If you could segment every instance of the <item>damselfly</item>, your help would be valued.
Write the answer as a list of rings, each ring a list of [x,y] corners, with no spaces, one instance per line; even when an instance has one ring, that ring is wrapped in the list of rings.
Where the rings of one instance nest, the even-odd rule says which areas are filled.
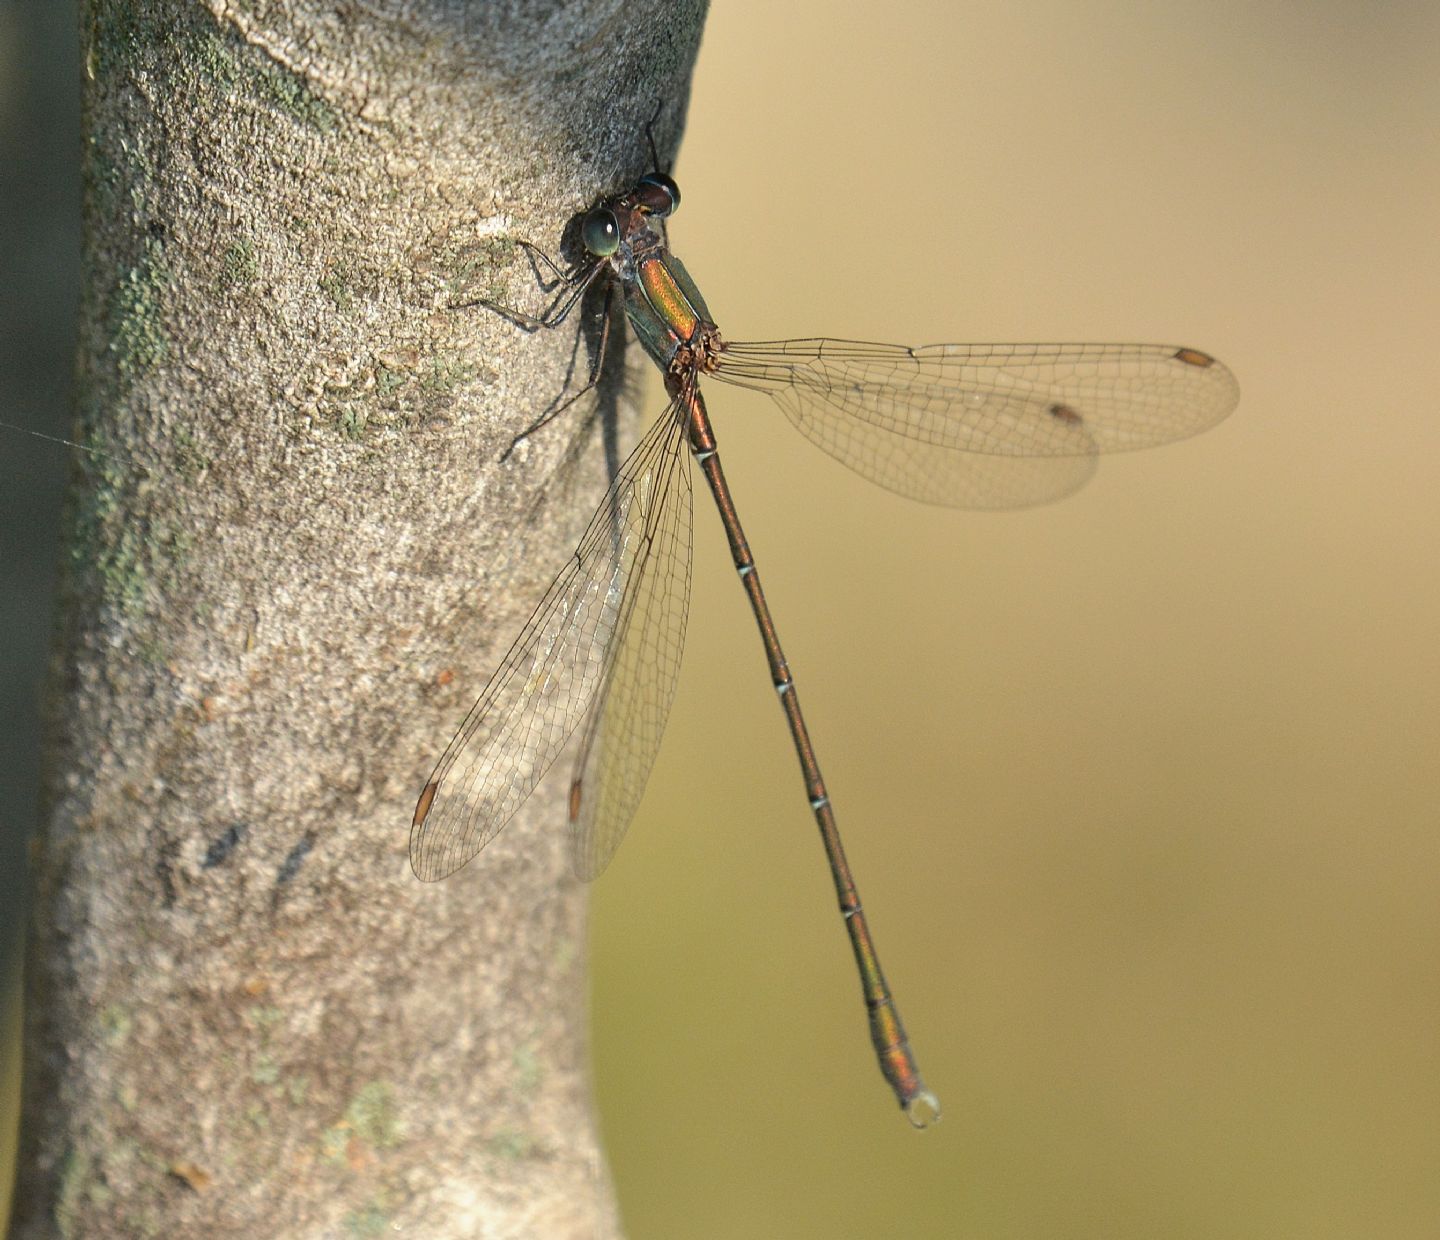
[[[854,953],[879,1066],[912,1124],[939,1119],[939,1102],[923,1083],[870,935],[795,688],[724,473],[699,382],[702,376],[769,394],[803,435],[866,479],[925,503],[999,509],[1057,499],[1078,489],[1093,473],[1097,452],[1145,447],[1194,435],[1222,419],[1237,404],[1237,383],[1223,364],[1195,348],[1153,345],[936,345],[917,348],[818,338],[742,344],[723,339],[697,287],[668,246],[665,221],[679,206],[679,187],[657,171],[587,212],[580,231],[586,257],[568,270],[527,246],[559,280],[559,292],[538,318],[489,302],[482,303],[531,329],[557,327],[598,280],[620,286],[630,328],[663,374],[669,404],[619,470],[572,557],[550,587],[447,748],[420,796],[411,827],[410,861],[420,879],[439,880],[467,863],[509,821],[578,728],[580,741],[569,794],[568,818],[574,868],[586,880],[604,870],[637,808],[654,761],[676,685],[688,605],[691,540],[691,486],[687,447],[710,489],[761,636],[775,689],[789,726]]]

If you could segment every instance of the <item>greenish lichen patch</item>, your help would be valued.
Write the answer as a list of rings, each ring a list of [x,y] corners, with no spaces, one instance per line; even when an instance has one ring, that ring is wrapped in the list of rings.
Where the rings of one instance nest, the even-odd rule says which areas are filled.
[[[386,1082],[371,1082],[360,1089],[349,1102],[342,1118],[322,1132],[320,1140],[321,1157],[335,1165],[355,1165],[365,1159],[365,1149],[376,1150],[391,1148],[398,1144],[403,1134],[392,1087]]]
[[[118,1178],[126,1178],[133,1174],[133,1168],[145,1166],[142,1149],[133,1139],[118,1135],[110,1143],[106,1159],[107,1169]]]
[[[107,454],[86,460],[91,484],[79,493],[74,512],[74,533],[70,547],[72,563],[77,572],[91,571],[99,579],[103,600],[123,614],[138,614],[144,599],[146,576],[144,569],[143,540],[136,525],[121,520],[122,499],[130,478],[113,456]]]
[[[357,1092],[347,1109],[345,1118],[354,1133],[375,1148],[388,1148],[398,1144],[401,1127],[391,1085],[385,1082],[371,1082]]]
[[[112,1199],[113,1193],[105,1183],[92,1155],[79,1147],[71,1146],[66,1152],[62,1163],[54,1209],[55,1222],[60,1235],[68,1239],[81,1236],[82,1215],[91,1207],[104,1206]]]
[[[342,259],[337,258],[331,261],[319,282],[319,287],[334,304],[337,310],[344,314],[349,312],[353,305],[353,295],[352,286],[353,274],[348,264]]]
[[[210,467],[211,458],[201,447],[194,434],[188,427],[182,426],[177,428],[173,438],[173,461],[177,474],[187,481],[195,481]]]
[[[272,1004],[259,1004],[249,1009],[247,1014],[249,1021],[259,1029],[265,1031],[263,1036],[268,1040],[270,1033],[284,1018],[284,1009]]]
[[[281,1052],[283,1027],[286,1016],[284,1009],[273,1004],[258,1004],[245,1012],[245,1020],[256,1032],[254,1048],[249,1058],[248,1075],[253,1084],[266,1089],[281,1105],[298,1106],[309,1096],[310,1078],[304,1074],[292,1075],[288,1072]]]
[[[430,397],[451,397],[465,384],[475,377],[475,368],[452,353],[438,353],[429,359],[420,376],[420,389]]]
[[[384,360],[378,360],[375,367],[376,395],[379,401],[388,402],[412,381],[413,375],[400,365]]]
[[[99,216],[109,216],[114,214],[120,178],[116,163],[105,146],[101,142],[98,134],[90,133],[87,138],[82,156],[82,170],[83,186],[87,201]]]
[[[239,63],[225,42],[215,30],[206,30],[192,41],[190,63],[209,86],[223,94],[231,92],[245,75],[244,67]]]
[[[339,422],[342,435],[351,442],[359,442],[364,438],[365,430],[368,423],[368,415],[364,409],[353,406],[344,406],[340,411],[340,417]]]
[[[205,13],[166,15],[137,0],[96,0],[87,53],[92,76],[110,78],[123,71],[139,74],[172,71],[177,84],[192,91],[202,86],[223,96],[239,90],[321,134],[335,130],[340,118],[335,108],[318,95],[300,74],[251,47],[229,40]]]
[[[557,972],[566,972],[574,964],[580,953],[579,946],[576,940],[570,936],[562,936],[557,940],[553,953],[554,966]]]
[[[133,1021],[127,1009],[119,1004],[111,1004],[101,1011],[99,1023],[105,1042],[112,1046],[119,1046],[126,1041],[133,1026]]]
[[[245,1121],[255,1130],[261,1132],[268,1131],[270,1124],[270,1119],[265,1107],[257,1103],[253,1103],[246,1107],[244,1114]]]
[[[463,389],[479,377],[477,367],[458,353],[443,349],[427,355],[419,345],[404,345],[377,354],[347,384],[326,386],[317,405],[318,420],[347,442],[380,446],[386,442],[383,432],[405,426],[452,406]]]
[[[347,1235],[355,1237],[359,1240],[384,1235],[388,1228],[391,1216],[388,1209],[381,1204],[373,1202],[359,1209],[346,1214],[343,1223]]]
[[[502,1128],[491,1137],[487,1143],[488,1150],[494,1157],[508,1161],[516,1161],[532,1157],[538,1148],[537,1143],[532,1136],[515,1128]]]
[[[516,238],[507,233],[494,233],[477,238],[466,250],[463,261],[467,268],[472,271],[478,267],[502,268],[509,265],[514,259],[519,248]]]
[[[517,1048],[512,1057],[512,1065],[514,1069],[514,1083],[517,1090],[524,1094],[532,1094],[541,1082],[543,1074],[539,1060],[532,1045],[526,1044]]]
[[[77,493],[69,552],[76,574],[92,573],[98,583],[102,601],[120,615],[132,619],[143,613],[151,589],[162,593],[173,587],[194,551],[195,537],[189,528],[174,524],[162,515],[140,516],[133,509],[133,501],[125,499],[135,482],[111,457],[104,457],[88,469],[90,484]],[[134,648],[143,654],[147,647],[138,636]],[[150,659],[163,661],[164,651],[153,650]]]
[[[97,0],[91,10],[92,18],[87,56],[92,77],[113,78],[119,70],[137,68],[156,49],[174,43],[180,23],[172,16],[160,15],[153,6],[130,0]]]
[[[135,637],[133,645],[137,659],[149,667],[156,668],[164,666],[168,662],[167,646],[157,637],[146,635]]]
[[[148,238],[138,263],[124,269],[112,291],[109,305],[110,349],[123,378],[132,378],[161,362],[169,351],[170,341],[162,319],[162,312],[171,279],[159,242]]]
[[[326,1128],[322,1133],[320,1139],[320,1154],[323,1160],[333,1165],[345,1165],[347,1149],[352,1136],[347,1126],[343,1122]]]
[[[259,271],[253,244],[248,237],[240,237],[230,243],[221,254],[219,284],[222,292],[247,288],[254,283]]]
[[[287,68],[272,61],[252,69],[247,85],[257,96],[321,134],[328,134],[338,126],[338,114],[330,104],[315,93],[304,79]]]
[[[60,1234],[68,1240],[76,1234],[77,1210],[83,1200],[84,1189],[89,1176],[89,1159],[80,1151],[72,1147],[66,1150],[60,1169],[59,1184],[54,1210],[55,1221]]]
[[[447,272],[447,300],[453,305],[463,305],[478,299],[503,303],[508,291],[507,282],[519,245],[515,237],[507,233],[495,233],[469,241],[440,258],[442,269]]]

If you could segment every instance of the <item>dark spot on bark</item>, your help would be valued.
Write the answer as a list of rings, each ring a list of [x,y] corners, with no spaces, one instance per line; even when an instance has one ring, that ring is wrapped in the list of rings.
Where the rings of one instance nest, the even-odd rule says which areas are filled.
[[[247,832],[244,823],[232,824],[221,836],[211,842],[201,863],[202,869],[209,869],[219,865],[228,860]]]
[[[295,877],[302,865],[305,858],[313,847],[313,836],[307,834],[292,848],[277,872],[276,885],[283,886],[287,884]]]
[[[174,867],[179,845],[171,839],[160,844],[154,868],[155,874],[161,885],[163,905],[167,908],[173,907],[178,897],[174,876]]]

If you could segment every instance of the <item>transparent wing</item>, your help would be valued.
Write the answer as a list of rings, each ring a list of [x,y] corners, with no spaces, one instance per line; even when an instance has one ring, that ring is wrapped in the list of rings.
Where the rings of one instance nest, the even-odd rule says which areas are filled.
[[[612,655],[588,719],[571,786],[569,811],[574,872],[588,882],[607,867],[638,807],[659,747],[678,679],[688,610],[691,556],[692,500],[688,462],[669,471],[663,483],[670,491],[655,504],[644,535],[646,562],[629,594]]]
[[[1164,345],[1063,344],[898,346],[817,338],[774,342],[725,343],[714,378],[770,394],[801,433],[848,467],[887,488],[920,501],[954,507],[1003,508],[1049,501],[1077,490],[1093,474],[1097,452],[1135,449],[1186,438],[1221,421],[1238,403],[1238,385],[1227,367],[1200,350]]]
[[[677,629],[674,611],[655,601],[659,592],[682,576],[688,585],[689,486],[682,443],[686,428],[671,406],[627,459],[586,530],[571,560],[552,584],[445,751],[421,795],[411,827],[411,866],[421,880],[439,880],[467,863],[503,827],[541,779],[596,698],[614,672],[634,669],[618,665],[616,653],[625,649],[636,617],[667,616],[663,637],[675,644],[661,661],[678,667],[685,608],[681,603]],[[625,758],[630,771],[648,772],[659,739],[657,730],[647,756]],[[652,673],[644,687],[663,694],[662,722],[673,690],[673,678],[663,685]],[[687,559],[680,571],[663,554],[676,555],[682,541]],[[673,532],[679,523],[688,531],[682,540]],[[632,640],[643,644],[648,635],[637,632]]]

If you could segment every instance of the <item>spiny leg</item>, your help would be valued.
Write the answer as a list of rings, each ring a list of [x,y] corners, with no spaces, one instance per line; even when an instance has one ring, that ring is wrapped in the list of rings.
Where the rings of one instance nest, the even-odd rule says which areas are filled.
[[[549,293],[558,287],[560,291],[552,302],[537,316],[488,298],[477,298],[467,302],[451,304],[448,308],[456,311],[480,307],[494,312],[525,331],[553,330],[563,324],[607,266],[604,261],[594,261],[585,267],[567,271],[541,249],[524,239],[515,243],[523,249],[531,262],[532,272],[542,292]],[[574,393],[553,406],[531,425],[516,435],[499,458],[501,462],[508,460],[520,442],[549,423],[598,385],[609,336],[610,316],[607,304],[602,320],[600,343],[586,383]],[[555,278],[547,286],[540,270],[540,264],[544,265]]]
[[[529,332],[552,329],[562,324],[606,265],[604,261],[593,261],[588,266],[569,271],[563,269],[541,249],[526,241],[517,241],[531,260],[532,272],[542,292],[548,295],[552,290],[559,289],[553,301],[537,316],[488,298],[477,298],[467,302],[450,304],[451,311],[481,307],[496,312],[518,327]],[[555,278],[548,286],[541,276],[537,260],[545,264]]]
[[[608,347],[613,314],[608,295],[602,311],[600,337],[588,378],[584,385],[569,396],[545,411],[536,421],[516,435],[499,459],[502,463],[507,460],[521,442],[550,423],[571,406],[598,386],[601,376]]]
[[[575,273],[562,268],[542,249],[525,240],[517,240],[516,244],[526,252],[532,263],[532,271],[543,293],[549,293],[561,284],[570,284]],[[555,275],[555,280],[547,286],[540,277],[537,260],[545,265]]]

